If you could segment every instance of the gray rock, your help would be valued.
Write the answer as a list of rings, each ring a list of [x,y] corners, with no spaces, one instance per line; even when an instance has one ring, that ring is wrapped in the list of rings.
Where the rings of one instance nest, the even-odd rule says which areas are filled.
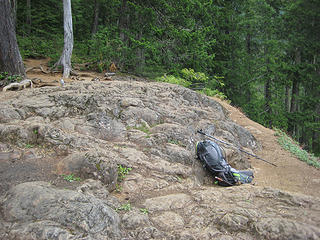
[[[308,239],[313,239],[315,240],[320,238],[320,233],[319,226],[314,226],[301,222],[278,218],[263,218],[254,224],[255,229],[259,235],[267,239],[295,239],[299,240]]]
[[[180,86],[169,84],[148,82],[121,76],[115,76],[112,82],[91,82],[85,81],[68,83],[64,88],[54,87],[37,88],[19,92],[9,99],[0,94],[3,107],[0,111],[0,160],[6,164],[6,169],[13,168],[9,159],[16,162],[23,161],[22,167],[27,175],[30,167],[41,172],[53,182],[61,186],[60,178],[55,174],[74,174],[81,177],[85,182],[77,183],[77,191],[55,188],[44,182],[24,183],[12,188],[6,195],[0,197],[0,239],[120,239],[233,239],[319,239],[320,205],[319,199],[285,192],[277,190],[244,185],[229,188],[221,188],[212,184],[212,175],[205,171],[196,157],[194,150],[195,143],[205,138],[195,132],[201,128],[207,133],[250,151],[258,150],[260,145],[247,129],[242,128],[228,119],[226,110],[217,102],[212,99]],[[247,158],[231,148],[226,148],[227,160],[237,168],[246,168],[250,166]],[[117,181],[118,173],[117,164],[132,168],[121,181]],[[119,213],[122,219],[121,224],[117,213],[113,210],[129,202],[134,210]],[[26,144],[34,144],[34,149],[21,155],[16,146],[25,148]],[[52,160],[52,169],[43,167],[45,160]],[[148,215],[138,212],[141,207],[149,211]],[[19,178],[19,183],[28,179]],[[27,165],[29,160],[33,165]]]
[[[62,129],[69,131],[74,131],[75,127],[75,126],[71,119],[69,118],[63,118],[59,120],[58,123]]]
[[[135,211],[131,211],[126,213],[122,216],[122,223],[125,229],[132,230],[143,228],[145,226],[149,226],[150,224],[149,219],[147,214],[143,214],[143,213]]]
[[[34,131],[37,127],[19,124],[15,125],[14,124],[10,125],[8,125],[0,124],[0,140],[6,142],[15,144],[21,147],[23,147],[27,144],[32,144],[37,143],[38,137],[38,136]]]
[[[0,123],[12,122],[10,121],[15,120],[20,120],[21,118],[21,117],[19,113],[16,109],[12,108],[1,108],[0,111]]]
[[[14,240],[28,240],[55,239],[59,240],[72,239],[83,239],[80,234],[72,233],[68,227],[65,227],[53,221],[44,220],[44,221],[40,220],[36,222],[26,223],[22,223],[18,225],[12,227],[8,227],[8,233],[5,233],[1,239]]]
[[[253,149],[261,148],[260,144],[257,141],[253,135],[246,129],[230,121],[225,121],[227,122],[220,122],[220,125],[221,129],[225,130],[226,132],[231,133],[233,137],[232,136],[233,140],[229,139],[226,140],[231,140],[231,143],[235,144],[237,146],[241,145],[239,146],[247,147]]]
[[[181,209],[192,202],[192,198],[188,195],[181,193],[177,194],[174,194],[163,196],[147,199],[144,204],[148,210],[154,211],[158,211],[162,210],[166,211],[168,210]]]
[[[144,228],[136,234],[134,238],[131,239],[141,239],[145,240],[152,239],[160,240],[161,239],[166,239],[166,235],[162,232],[157,229],[157,228],[150,226],[151,227],[146,227]]]
[[[179,215],[173,212],[168,211],[170,212],[165,212],[157,216],[152,218],[152,220],[156,225],[165,230],[169,231],[173,230],[177,230],[183,228],[184,224],[184,222],[183,218]]]
[[[114,190],[117,180],[118,175],[117,171],[117,167],[116,163],[94,151],[86,152],[80,153],[81,152],[74,153],[68,156],[63,159],[58,163],[58,167],[59,171],[68,174],[74,173],[84,179],[90,178],[99,180],[104,183],[109,190]]]
[[[120,117],[121,119],[127,123],[127,125],[136,125],[138,124],[140,119],[144,120],[146,122],[150,125],[157,124],[160,122],[160,116],[156,111],[146,108],[142,108],[130,106],[129,107],[124,109]]]
[[[17,185],[10,190],[4,198],[2,202],[3,216],[5,221],[16,221],[15,230],[12,234],[22,235],[24,233],[30,237],[36,235],[41,239],[55,239],[54,236],[58,236],[61,240],[64,236],[72,240],[71,236],[81,236],[88,235],[96,239],[101,239],[105,237],[116,239],[120,237],[119,226],[119,218],[116,212],[108,206],[102,201],[92,196],[85,195],[71,190],[56,189],[46,182],[30,182]]]

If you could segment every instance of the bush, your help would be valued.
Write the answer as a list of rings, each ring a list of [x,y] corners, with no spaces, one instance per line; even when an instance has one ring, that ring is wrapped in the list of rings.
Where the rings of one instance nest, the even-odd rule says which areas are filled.
[[[180,85],[185,87],[192,88],[192,86],[196,86],[197,87],[202,85],[203,89],[197,91],[208,96],[214,96],[219,98],[223,100],[227,99],[227,96],[222,92],[215,88],[210,87],[206,87],[206,85],[215,86],[224,86],[224,84],[221,79],[223,78],[215,76],[213,78],[209,78],[205,73],[197,72],[196,72],[192,69],[186,69],[186,68],[181,70],[181,73],[182,77],[177,77],[173,75],[165,75],[156,79],[157,81],[170,83]],[[195,85],[198,84],[200,85]]]
[[[290,152],[299,159],[307,163],[308,164],[317,168],[320,168],[320,163],[319,161],[313,154],[309,153],[301,148],[299,145],[299,143],[295,141],[291,138],[285,133],[279,129],[275,128],[273,129],[276,131],[275,136],[279,137],[278,138],[278,143],[286,150]]]
[[[63,47],[63,36],[61,37],[57,36],[50,39],[45,39],[38,37],[33,36],[29,37],[25,37],[17,36],[19,47],[20,53],[23,59],[26,58],[32,58],[47,57],[56,58],[61,55]],[[58,50],[61,49],[60,51]]]
[[[165,75],[159,78],[156,78],[156,81],[170,83],[180,85],[185,87],[189,87],[191,84],[192,83],[182,78],[176,77],[172,75]]]
[[[196,72],[192,69],[186,69],[186,68],[181,70],[181,73],[184,79],[185,79],[189,82],[194,83],[204,83],[204,84],[208,83],[208,81],[209,77],[204,73],[200,72]]]
[[[213,90],[209,88],[204,88],[203,90],[197,91],[204,94],[208,96],[216,97],[223,100],[227,99],[227,96],[223,93],[216,89]]]

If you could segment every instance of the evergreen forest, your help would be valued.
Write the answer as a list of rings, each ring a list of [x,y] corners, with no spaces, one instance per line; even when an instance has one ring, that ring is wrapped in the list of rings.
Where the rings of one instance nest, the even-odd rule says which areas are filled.
[[[71,0],[74,42],[72,64],[89,63],[88,68],[101,72],[107,70],[111,63],[115,63],[121,72],[155,79],[170,80],[212,94],[217,94],[230,100],[232,104],[239,107],[250,118],[267,127],[281,129],[289,134],[301,144],[303,148],[320,156],[320,0],[159,0]],[[16,0],[15,5],[15,22],[18,44],[22,58],[50,57],[53,65],[59,59],[64,43],[63,14],[63,2],[59,0]]]

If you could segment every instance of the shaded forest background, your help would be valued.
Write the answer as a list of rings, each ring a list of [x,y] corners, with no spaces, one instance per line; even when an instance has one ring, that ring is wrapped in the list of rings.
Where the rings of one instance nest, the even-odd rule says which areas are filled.
[[[72,0],[72,11],[74,35],[74,49],[71,63],[91,63],[87,66],[93,70],[105,71],[112,62],[116,63],[120,71],[153,78],[169,76],[179,79],[185,77],[186,68],[192,76],[191,84],[200,82],[208,89],[217,89],[229,98],[233,104],[239,107],[252,119],[268,127],[277,127],[287,132],[303,145],[309,151],[320,154],[320,30],[320,0],[238,0],[234,1],[192,0],[151,0],[147,1],[135,0]],[[23,58],[50,56],[53,64],[59,59],[63,45],[63,8],[61,0],[18,0],[16,4],[16,30],[20,51]]]

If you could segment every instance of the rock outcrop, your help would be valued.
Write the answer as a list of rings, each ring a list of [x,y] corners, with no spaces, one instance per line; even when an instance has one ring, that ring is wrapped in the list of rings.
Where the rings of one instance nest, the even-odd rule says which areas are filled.
[[[320,239],[320,200],[313,197],[249,185],[224,188],[213,185],[210,175],[204,170],[196,158],[194,151],[195,142],[202,139],[195,131],[200,128],[222,139],[251,151],[259,149],[260,145],[248,131],[229,120],[226,110],[216,101],[185,88],[169,84],[133,81],[120,81],[102,82],[75,82],[62,87],[47,87],[0,94],[1,105],[0,114],[0,166],[2,170],[0,208],[0,239],[236,239]],[[250,168],[250,162],[237,151],[226,149],[228,160],[236,169]],[[80,177],[82,181],[66,182],[66,175]],[[15,178],[5,178],[9,176],[18,176]]]

